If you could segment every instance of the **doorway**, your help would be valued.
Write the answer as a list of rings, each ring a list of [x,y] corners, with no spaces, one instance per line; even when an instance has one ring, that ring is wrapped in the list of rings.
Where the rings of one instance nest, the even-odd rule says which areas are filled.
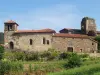
[[[14,45],[13,42],[10,42],[9,45],[10,49],[14,49]]]
[[[73,52],[73,47],[68,47],[67,50],[69,52]]]

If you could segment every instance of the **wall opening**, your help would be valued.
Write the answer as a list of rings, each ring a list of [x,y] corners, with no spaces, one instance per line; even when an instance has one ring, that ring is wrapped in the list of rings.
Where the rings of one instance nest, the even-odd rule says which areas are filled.
[[[13,26],[12,28],[12,25],[8,25],[8,31],[12,30]]]
[[[73,52],[73,47],[68,47],[67,50],[69,52]]]
[[[10,49],[14,49],[14,44],[15,43],[11,42],[9,44]]]
[[[33,43],[33,40],[31,38],[30,40],[30,45],[34,44]]]
[[[80,49],[80,53],[81,52],[84,50]]]
[[[46,39],[44,37],[43,39],[43,44],[47,43],[46,42]]]
[[[49,45],[49,40],[47,40],[47,44]]]

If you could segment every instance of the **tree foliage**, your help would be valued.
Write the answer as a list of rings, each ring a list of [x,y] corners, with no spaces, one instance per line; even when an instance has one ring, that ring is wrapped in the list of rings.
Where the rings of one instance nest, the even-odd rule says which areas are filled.
[[[4,42],[4,33],[0,32],[0,44],[3,44]]]
[[[2,46],[0,46],[0,61],[3,57],[4,51],[4,47]]]
[[[98,43],[98,52],[100,52],[100,36],[96,36],[95,39]]]

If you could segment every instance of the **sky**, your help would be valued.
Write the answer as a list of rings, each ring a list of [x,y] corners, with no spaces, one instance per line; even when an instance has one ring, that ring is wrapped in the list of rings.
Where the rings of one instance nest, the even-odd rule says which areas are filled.
[[[86,16],[93,18],[96,20],[97,28],[97,30],[100,30],[100,0],[0,0],[0,32],[3,32],[4,30],[4,22],[9,20],[13,20],[19,24],[19,25],[18,29],[21,30],[32,30],[39,29],[50,28],[55,30],[58,31],[64,28],[71,28],[80,29],[81,23],[82,18]]]

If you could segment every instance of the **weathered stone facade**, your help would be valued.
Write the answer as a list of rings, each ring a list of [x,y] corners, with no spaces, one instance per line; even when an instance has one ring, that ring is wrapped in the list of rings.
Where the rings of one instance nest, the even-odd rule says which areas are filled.
[[[97,42],[92,41],[91,39],[85,38],[75,38],[61,37],[60,36],[58,37],[54,36],[53,39],[52,47],[55,49],[61,51],[59,50],[68,51],[68,47],[69,47],[73,48],[73,52],[80,52],[89,53],[87,52],[91,53],[92,51],[92,53],[96,51],[97,49]]]
[[[83,33],[80,33],[83,31],[74,29],[70,30],[65,30],[67,29],[61,30],[61,33],[56,33],[55,30],[50,29],[34,30],[19,30],[17,29],[18,25],[17,23],[11,20],[12,21],[9,21],[4,23],[5,25],[4,34],[5,48],[7,48],[13,50],[18,49],[16,50],[32,51],[40,51],[38,52],[48,50],[49,48],[53,48],[60,51],[64,51],[77,52],[88,52],[86,53],[90,52],[88,53],[92,52],[96,52],[97,50],[97,42],[93,40],[93,39],[89,37],[85,34],[83,36]],[[87,25],[89,29],[87,30],[93,30],[91,29],[90,29],[89,25]],[[94,25],[93,27],[95,32],[95,30],[96,30]],[[86,31],[86,28],[85,29]]]

